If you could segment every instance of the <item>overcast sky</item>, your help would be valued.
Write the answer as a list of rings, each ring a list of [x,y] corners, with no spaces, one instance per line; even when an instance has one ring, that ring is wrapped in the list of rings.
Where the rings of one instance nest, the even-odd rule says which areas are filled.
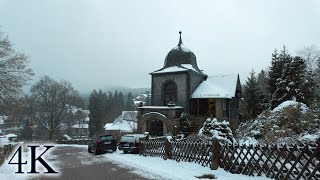
[[[48,75],[58,80],[64,79],[71,82],[76,89],[83,93],[89,92],[93,89],[105,88],[109,86],[150,87],[151,79],[149,73],[162,67],[167,53],[178,44],[179,31],[181,30],[184,45],[195,53],[199,68],[209,75],[239,73],[243,84],[252,68],[259,71],[268,67],[270,63],[272,51],[276,48],[281,49],[282,45],[286,45],[292,54],[305,46],[314,45],[320,48],[320,0],[307,0],[303,1],[287,0],[262,1],[258,0],[184,1],[162,0],[163,1],[138,0],[106,1],[100,0],[0,0],[0,25],[2,30],[14,44],[14,48],[29,55],[30,65],[36,75],[35,80],[44,75]]]

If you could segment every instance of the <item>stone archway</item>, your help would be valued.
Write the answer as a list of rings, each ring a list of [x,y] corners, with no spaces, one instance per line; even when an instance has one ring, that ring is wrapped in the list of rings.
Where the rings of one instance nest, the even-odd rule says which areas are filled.
[[[162,135],[166,135],[168,132],[172,132],[172,124],[170,120],[164,115],[160,113],[156,112],[151,112],[142,115],[139,121],[138,127],[138,131],[141,133],[148,132],[148,122],[162,122],[162,128],[163,132]]]

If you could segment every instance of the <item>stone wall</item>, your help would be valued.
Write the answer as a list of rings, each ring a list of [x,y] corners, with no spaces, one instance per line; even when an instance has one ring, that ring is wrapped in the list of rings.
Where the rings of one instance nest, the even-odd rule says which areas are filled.
[[[162,88],[164,83],[171,80],[175,82],[177,86],[177,98],[176,105],[185,107],[185,105],[187,102],[187,94],[186,96],[187,88],[187,74],[185,73],[180,73],[182,74],[177,74],[157,75],[153,75],[152,88],[152,106],[164,106],[162,96],[163,98],[162,92]]]

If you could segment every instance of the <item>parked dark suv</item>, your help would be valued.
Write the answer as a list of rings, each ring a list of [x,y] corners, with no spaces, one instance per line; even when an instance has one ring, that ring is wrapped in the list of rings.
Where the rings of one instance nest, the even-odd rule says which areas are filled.
[[[125,154],[126,153],[130,152],[133,153],[137,153],[139,152],[139,148],[140,144],[139,143],[139,139],[145,137],[145,135],[143,134],[127,134],[123,136],[122,137],[118,146],[118,147],[119,150],[123,150]]]
[[[116,141],[112,136],[113,135],[96,135],[92,137],[92,139],[88,145],[88,152],[91,153],[93,152],[95,155],[100,153],[105,152],[108,150],[111,150],[116,151],[117,148]]]

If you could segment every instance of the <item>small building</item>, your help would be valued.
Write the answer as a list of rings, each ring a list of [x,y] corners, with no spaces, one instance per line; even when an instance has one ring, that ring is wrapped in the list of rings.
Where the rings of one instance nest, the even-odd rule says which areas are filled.
[[[136,111],[123,111],[121,115],[117,117],[113,123],[106,123],[104,127],[106,133],[111,134],[116,138],[119,139],[119,137],[123,134],[132,133],[136,132],[137,128],[137,116],[138,112]]]
[[[104,128],[107,133],[111,133],[116,131],[119,132],[123,132],[132,133],[136,131],[137,129],[137,111],[122,111],[122,114],[116,118],[114,122],[112,123],[106,123],[104,127]]]
[[[215,117],[219,120],[228,120],[233,124],[237,124],[239,112],[239,100],[241,97],[241,87],[239,75],[235,74],[215,76],[208,76],[203,71],[198,68],[196,57],[194,53],[183,45],[180,31],[180,37],[178,45],[169,52],[165,59],[164,66],[158,70],[151,72],[151,106],[143,106],[138,108],[138,132],[143,133],[146,131],[155,136],[164,135],[169,132],[173,132],[174,128],[180,129],[181,119],[180,117],[182,112],[187,113],[192,121],[195,130],[199,129],[207,117]]]
[[[89,134],[89,125],[86,123],[79,123],[81,124],[76,124],[72,125],[72,136],[88,136]]]

